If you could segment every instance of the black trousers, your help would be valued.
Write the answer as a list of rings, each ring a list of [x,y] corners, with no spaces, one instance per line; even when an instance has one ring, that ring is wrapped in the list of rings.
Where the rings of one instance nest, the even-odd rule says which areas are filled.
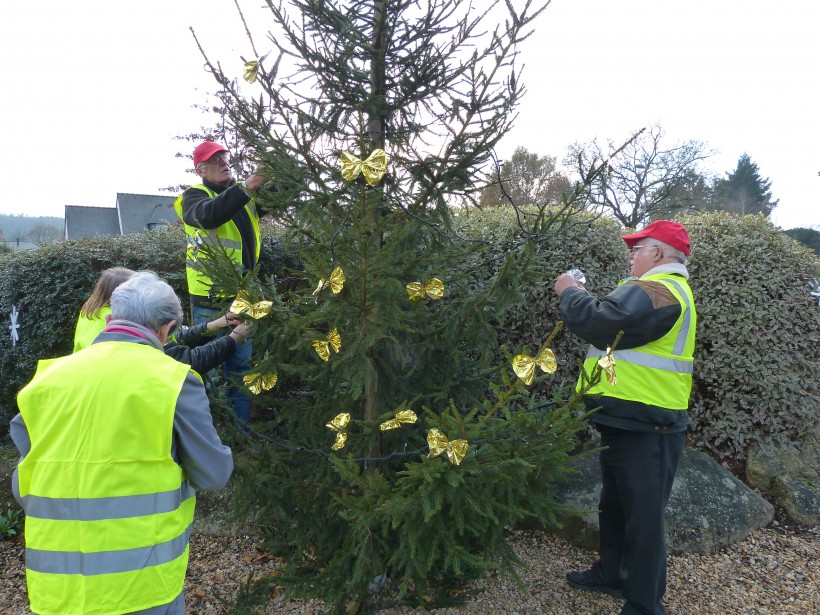
[[[667,554],[664,530],[664,511],[668,501],[685,438],[684,432],[662,434],[634,432],[599,425],[602,446],[608,447],[600,453],[603,484],[599,506],[600,542],[600,559],[595,565],[602,580],[609,586],[622,587],[626,602],[621,613],[625,615],[661,615],[665,613],[661,603],[666,587]]]

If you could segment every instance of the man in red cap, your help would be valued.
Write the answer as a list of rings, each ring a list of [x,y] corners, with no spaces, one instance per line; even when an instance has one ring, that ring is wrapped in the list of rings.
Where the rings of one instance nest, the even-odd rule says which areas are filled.
[[[596,411],[589,417],[601,435],[602,489],[599,506],[600,546],[598,559],[589,570],[566,573],[567,583],[579,589],[601,592],[625,599],[621,615],[666,613],[661,603],[666,587],[666,554],[664,515],[689,422],[688,407],[692,384],[692,367],[695,343],[696,312],[686,265],[691,246],[686,228],[675,222],[658,220],[637,233],[622,237],[630,249],[631,276],[603,299],[594,298],[571,275],[563,274],[556,279],[554,287],[560,298],[560,312],[567,329],[591,344],[578,385],[588,409]],[[620,332],[624,332],[612,354],[615,360],[615,377],[589,380],[600,358],[605,356]]]
[[[205,141],[196,147],[193,154],[195,170],[202,182],[191,186],[178,197],[174,206],[184,225],[187,237],[186,260],[186,273],[194,323],[210,322],[224,311],[219,303],[231,301],[232,297],[215,297],[212,291],[213,282],[201,266],[201,262],[209,257],[203,246],[222,249],[235,265],[248,272],[255,267],[260,256],[261,238],[259,219],[253,196],[266,180],[256,173],[240,183],[233,179],[228,150],[217,142]],[[228,392],[237,416],[246,427],[250,417],[250,399],[241,386],[241,375],[250,370],[251,342],[247,340],[237,345],[236,353],[223,363],[223,367],[229,387]]]

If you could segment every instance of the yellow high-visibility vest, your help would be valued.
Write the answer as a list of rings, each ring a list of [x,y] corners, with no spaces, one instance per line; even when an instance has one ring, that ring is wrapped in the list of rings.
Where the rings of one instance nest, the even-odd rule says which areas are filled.
[[[77,352],[91,345],[94,340],[106,326],[105,316],[111,313],[111,306],[103,306],[96,317],[92,318],[82,314],[79,315],[75,331],[73,352]]]
[[[182,207],[182,193],[174,202],[175,211],[183,222],[187,239],[186,254],[186,274],[189,294],[208,297],[213,281],[204,271],[200,261],[208,260],[207,250],[200,251],[203,246],[207,246],[211,249],[220,249],[238,266],[242,267],[242,252],[243,248],[241,236],[237,225],[231,220],[216,229],[209,230],[191,226],[184,222]],[[255,207],[255,203],[252,198],[244,207],[251,222],[255,239],[255,260],[258,261],[261,251],[261,234],[258,215]],[[211,199],[217,197],[216,193],[200,183],[190,187],[205,191]]]
[[[125,342],[99,342],[78,353],[40,363],[33,379],[17,396],[18,405],[30,437],[31,449],[18,466],[19,489],[25,512],[26,574],[31,610],[41,615],[118,615],[169,603],[182,592],[187,567],[190,531],[195,505],[194,489],[187,482],[182,467],[171,458],[174,412],[180,391],[190,368],[148,345]]]
[[[638,402],[670,410],[684,411],[688,409],[692,386],[692,371],[697,317],[692,292],[686,280],[682,277],[665,274],[656,274],[642,277],[640,281],[656,281],[662,283],[677,299],[681,306],[681,314],[669,332],[661,338],[639,347],[613,351],[617,384],[611,386],[604,377],[585,393]],[[599,358],[606,353],[591,345],[583,365],[588,380]],[[577,390],[582,389],[583,377],[578,382]]]

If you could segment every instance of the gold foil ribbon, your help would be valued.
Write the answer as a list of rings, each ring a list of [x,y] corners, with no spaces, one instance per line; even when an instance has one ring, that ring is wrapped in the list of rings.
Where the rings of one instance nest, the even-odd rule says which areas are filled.
[[[406,285],[406,287],[409,299],[414,303],[422,300],[427,296],[434,300],[439,300],[443,297],[445,288],[443,282],[437,278],[433,278],[423,284],[419,282],[412,282]]]
[[[256,81],[258,74],[259,62],[255,60],[253,61],[248,61],[243,64],[243,78],[246,82],[250,83],[254,83]]]
[[[363,161],[347,151],[341,153],[341,173],[343,178],[347,181],[353,181],[362,173],[366,181],[371,186],[375,186],[380,182],[386,171],[386,152],[382,149],[376,149]]]
[[[597,363],[603,370],[607,381],[610,385],[615,386],[617,382],[615,370],[616,361],[612,353],[611,348],[607,347],[606,355],[600,358]]]
[[[243,378],[244,383],[254,395],[258,395],[265,391],[272,389],[276,384],[278,380],[277,374],[266,374],[255,373],[251,374],[247,374]]]
[[[556,372],[557,368],[557,362],[553,352],[550,348],[544,348],[539,351],[535,358],[533,358],[525,354],[516,355],[513,359],[512,366],[515,373],[525,384],[530,385],[533,383],[535,375],[535,369],[537,365],[545,373],[552,374]]]
[[[427,437],[427,441],[430,451],[428,456],[436,457],[445,451],[450,462],[458,466],[468,452],[469,444],[467,440],[463,439],[459,439],[451,441],[435,427],[428,431]]]
[[[249,300],[246,294],[240,293],[233,302],[229,310],[232,314],[250,316],[251,318],[258,319],[268,315],[273,305],[271,301],[264,300],[254,303]]]
[[[327,336],[326,340],[313,340],[312,345],[321,359],[324,361],[328,361],[330,356],[330,349],[338,353],[341,347],[341,337],[336,327]]]
[[[394,418],[386,421],[380,424],[380,430],[385,431],[399,428],[402,423],[412,424],[417,421],[417,415],[411,410],[403,410],[395,414]]]
[[[316,289],[312,294],[317,295],[325,286],[329,285],[333,294],[338,294],[343,288],[344,283],[346,279],[342,269],[340,266],[335,266],[329,277],[320,279]]]
[[[344,431],[350,420],[350,414],[346,413],[340,413],[329,422],[326,425],[326,427],[336,432],[335,442],[331,448],[335,451],[344,447],[347,439],[347,435]]]

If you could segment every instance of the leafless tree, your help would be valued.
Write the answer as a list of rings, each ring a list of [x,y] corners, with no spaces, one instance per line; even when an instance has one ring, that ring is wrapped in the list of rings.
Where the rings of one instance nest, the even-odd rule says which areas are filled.
[[[59,242],[62,238],[63,234],[62,230],[55,226],[47,224],[41,223],[33,226],[28,232],[26,236],[29,241],[39,246],[46,244]]]
[[[667,146],[663,143],[665,134],[661,126],[656,124],[633,140],[616,156],[611,158],[607,171],[596,186],[591,186],[587,192],[588,207],[612,215],[626,227],[636,228],[645,221],[670,216],[680,212],[697,208],[701,201],[708,200],[710,181],[698,169],[698,164],[713,154],[702,142],[690,140]],[[583,177],[594,167],[610,157],[610,152],[614,149],[611,140],[603,147],[597,139],[585,144],[575,144],[571,147],[565,163]]]

